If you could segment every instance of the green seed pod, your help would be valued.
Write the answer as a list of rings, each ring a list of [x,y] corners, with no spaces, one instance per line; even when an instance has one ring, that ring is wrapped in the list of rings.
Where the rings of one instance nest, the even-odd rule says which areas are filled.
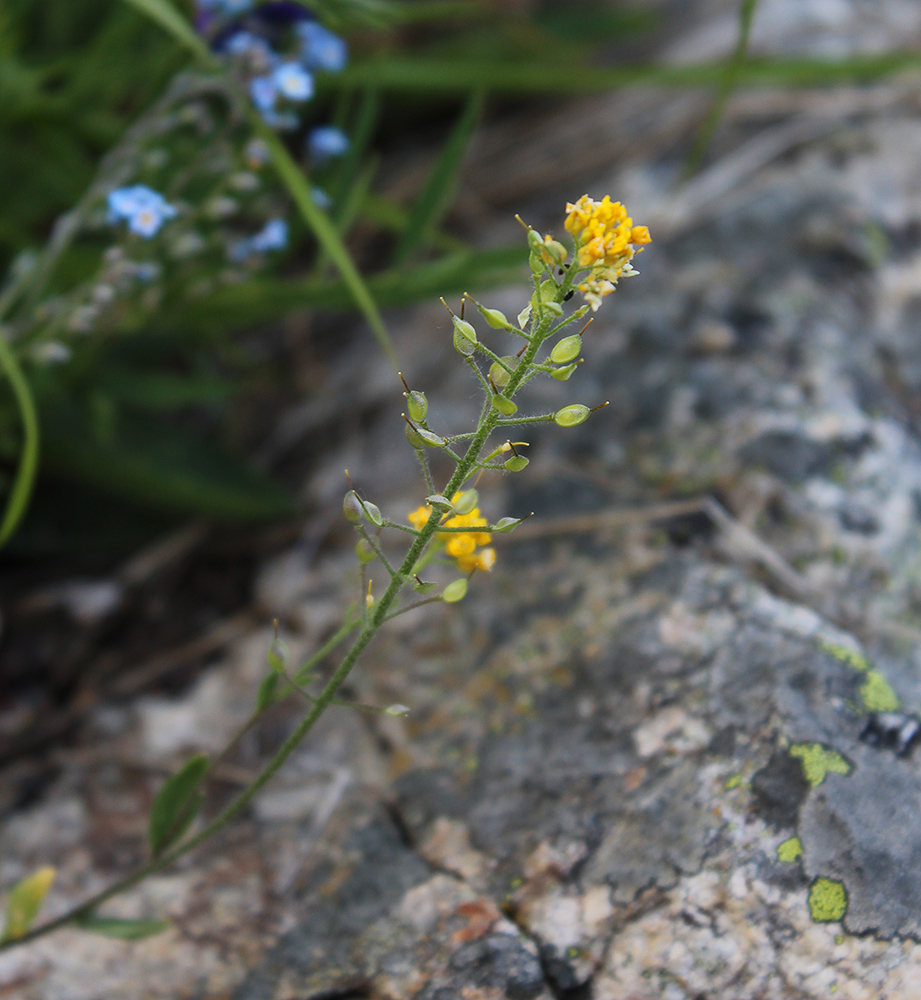
[[[417,581],[413,581],[412,585],[414,590],[419,594],[426,595],[434,591],[437,585],[434,583],[420,583]]]
[[[554,415],[554,422],[563,427],[571,427],[576,426],[585,421],[590,412],[589,408],[581,404],[571,404],[557,411]]]
[[[377,558],[376,554],[366,539],[362,538],[358,542],[356,546],[356,553],[357,557],[361,563],[369,563],[373,561]]]
[[[553,348],[550,354],[550,358],[551,362],[559,364],[565,364],[574,360],[579,355],[582,346],[581,335],[575,334],[561,339]]]
[[[282,673],[285,671],[288,655],[288,651],[284,642],[276,636],[270,646],[268,651],[267,658],[269,666],[277,673]]]
[[[578,363],[574,363],[566,367],[558,369],[555,371],[550,373],[551,377],[559,381],[564,381],[568,380],[578,367]]]
[[[529,463],[529,459],[521,455],[511,457],[504,463],[504,467],[511,472],[518,472],[526,468]]]
[[[548,301],[543,304],[543,308],[558,317],[563,315],[563,308],[560,303],[553,301]]]
[[[489,326],[495,329],[502,329],[507,330],[512,329],[511,325],[503,313],[499,310],[486,307],[476,302],[477,309],[484,318]]]
[[[414,449],[419,450],[423,448],[425,443],[417,430],[408,424],[405,424],[404,433],[407,441]]]
[[[455,331],[453,338],[454,345],[457,351],[465,357],[469,357],[475,353],[476,349],[476,342],[472,342],[462,335]]]
[[[497,362],[493,362],[489,370],[489,376],[496,387],[501,389],[507,385],[511,377],[510,372],[502,365]],[[504,364],[513,371],[518,367],[519,360],[516,356],[506,356],[501,359]]]
[[[453,506],[450,500],[446,496],[434,494],[426,497],[425,502],[434,507],[448,511],[453,509]]]
[[[544,241],[540,234],[535,229],[529,229],[527,233],[527,239],[529,247],[532,251],[540,251],[544,246]]]
[[[556,297],[558,290],[556,283],[550,279],[546,279],[539,285],[539,297],[541,302],[545,304],[553,301]]]
[[[556,264],[561,264],[565,261],[568,254],[566,247],[558,241],[550,239],[542,244],[542,249],[551,259]]]
[[[458,579],[449,584],[444,590],[442,594],[442,599],[447,603],[455,603],[463,599],[467,592],[469,582],[465,579]]]
[[[350,491],[345,494],[342,504],[343,513],[347,520],[355,524],[359,523],[362,517],[362,513],[361,506],[353,491]]]
[[[362,507],[362,512],[367,520],[376,527],[380,527],[384,524],[384,519],[378,507],[374,504],[364,500]]]
[[[524,330],[531,317],[532,309],[532,304],[529,302],[517,316],[517,321],[520,329]]]
[[[401,704],[392,704],[383,710],[383,714],[392,717],[401,717],[407,715],[410,711],[409,707]]]
[[[492,530],[497,533],[510,533],[519,523],[520,525],[522,519],[509,517],[502,517],[496,524]]]
[[[452,314],[452,320],[455,332],[473,344],[477,344],[477,335],[474,327],[468,322]]]
[[[471,488],[464,491],[458,496],[453,505],[454,512],[459,515],[465,515],[470,513],[478,504],[478,494],[476,489]]]
[[[411,419],[416,422],[420,422],[424,421],[427,414],[428,406],[427,400],[424,393],[412,389],[407,396],[407,406]]]
[[[505,416],[512,416],[517,412],[518,408],[516,404],[510,399],[500,394],[494,394],[491,399],[491,403],[493,407]]]
[[[534,275],[539,275],[545,271],[546,267],[541,254],[539,251],[532,251],[529,255],[529,267]]]
[[[417,433],[424,445],[431,447],[436,447],[440,448],[445,447],[446,443],[445,439],[429,431],[420,428]]]

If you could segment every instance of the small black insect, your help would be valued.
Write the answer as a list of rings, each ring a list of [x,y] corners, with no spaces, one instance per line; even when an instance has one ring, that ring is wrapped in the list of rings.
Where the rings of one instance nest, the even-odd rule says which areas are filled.
[[[900,757],[906,757],[921,734],[921,719],[914,716],[896,712],[870,713],[860,735],[862,741],[876,748],[893,750]]]

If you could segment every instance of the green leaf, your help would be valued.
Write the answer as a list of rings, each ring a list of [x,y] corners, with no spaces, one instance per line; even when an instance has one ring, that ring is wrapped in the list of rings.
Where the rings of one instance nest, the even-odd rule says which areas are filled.
[[[191,758],[173,775],[166,781],[157,794],[152,805],[149,818],[148,835],[152,856],[157,857],[184,834],[201,808],[205,798],[199,789],[211,765],[207,754],[197,754]]]
[[[153,372],[147,373],[114,368],[98,372],[95,384],[115,400],[138,409],[167,411],[193,405],[222,402],[240,391],[241,384],[233,380],[202,376],[191,376],[183,377]]]
[[[123,0],[156,22],[180,44],[187,48],[199,59],[208,64],[214,64],[214,57],[203,40],[169,0]]]
[[[484,91],[478,90],[471,94],[428,179],[414,206],[402,236],[395,251],[394,264],[401,265],[413,250],[428,239],[449,208],[456,189],[459,171],[470,139],[482,112]]]
[[[686,178],[697,172],[701,165],[722,119],[729,99],[736,84],[738,77],[747,57],[749,38],[757,0],[742,0],[740,9],[738,34],[735,49],[724,70],[716,95],[695,139],[684,173]]]
[[[280,678],[279,674],[274,670],[267,674],[260,684],[257,692],[256,703],[256,713],[262,713],[273,703]]]
[[[45,866],[19,882],[10,890],[7,900],[7,914],[5,930],[2,938],[3,942],[20,938],[28,932],[37,917],[43,902],[55,878],[56,871],[53,867]]]
[[[290,193],[304,220],[315,236],[322,249],[336,266],[352,298],[367,320],[386,357],[396,366],[396,354],[373,297],[351,259],[332,221],[314,202],[311,188],[303,172],[274,131],[264,122],[254,108],[248,107],[251,123],[269,149],[278,174]]]
[[[523,60],[493,61],[478,59],[415,57],[401,53],[399,57],[385,56],[355,61],[341,73],[319,81],[321,88],[332,90],[374,85],[384,90],[434,94],[463,93],[480,87],[490,92],[559,94],[566,93],[599,92],[636,84],[672,87],[707,86],[720,82],[725,71],[724,61],[674,65],[635,64],[610,67],[565,63],[549,64]],[[921,55],[916,51],[907,50],[826,60],[799,57],[786,59],[764,58],[746,60],[738,69],[738,85],[783,84],[793,86],[810,86],[874,80],[921,64]]]
[[[28,506],[37,471],[40,442],[39,424],[31,392],[13,351],[4,336],[0,332],[0,365],[9,380],[19,411],[23,427],[23,442],[16,474],[7,498],[6,505],[0,527],[0,547],[4,544],[12,534],[21,520]]]
[[[349,308],[352,301],[348,290],[342,282],[321,281],[316,279],[265,279],[257,285],[229,286],[197,301],[175,309],[171,315],[158,317],[159,331],[177,329],[218,330],[224,333],[281,313],[309,305],[337,309]],[[522,266],[527,262],[527,249],[519,243],[509,247],[480,250],[464,250],[448,254],[435,261],[422,263],[410,269],[392,268],[373,276],[368,283],[376,301],[385,306],[399,306],[427,299],[433,295],[448,294],[509,283],[520,278]]]
[[[189,513],[235,520],[262,520],[288,515],[295,509],[292,499],[280,486],[234,457],[183,429],[163,422],[154,423],[128,412],[117,412],[110,434],[100,436],[83,408],[63,400],[56,403],[48,399],[44,406],[45,466],[58,474],[92,485],[150,509]]]
[[[169,920],[137,920],[96,916],[92,914],[76,917],[71,923],[82,930],[108,937],[123,940],[138,940],[158,934],[170,928],[171,924]]]
[[[337,171],[336,186],[331,193],[336,207],[333,213],[334,222],[341,228],[344,218],[346,197],[352,186],[379,120],[380,112],[380,98],[376,89],[369,88],[364,91],[358,111],[354,127],[351,131],[349,150]]]

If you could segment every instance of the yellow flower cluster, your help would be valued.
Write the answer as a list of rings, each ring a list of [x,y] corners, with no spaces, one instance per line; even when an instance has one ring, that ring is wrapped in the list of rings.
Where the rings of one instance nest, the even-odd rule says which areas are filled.
[[[601,305],[601,299],[613,290],[619,278],[637,274],[631,263],[632,259],[651,239],[648,227],[635,225],[620,202],[612,202],[607,195],[599,202],[584,194],[575,204],[567,204],[566,229],[574,236],[577,246],[577,261],[580,267],[592,267],[591,275],[579,287],[594,311]]]
[[[473,530],[462,532],[441,532],[437,534],[438,539],[444,542],[447,554],[456,560],[459,569],[466,574],[475,570],[490,571],[495,562],[496,556],[494,549],[487,547],[490,541],[490,533],[475,529],[487,526],[489,521],[482,517],[478,508],[473,508],[469,513],[462,515],[453,515],[444,520],[444,527],[456,528],[465,527]],[[431,514],[431,506],[426,504],[407,515],[409,521],[418,531],[426,524]],[[452,500],[456,501],[461,494],[457,493]]]

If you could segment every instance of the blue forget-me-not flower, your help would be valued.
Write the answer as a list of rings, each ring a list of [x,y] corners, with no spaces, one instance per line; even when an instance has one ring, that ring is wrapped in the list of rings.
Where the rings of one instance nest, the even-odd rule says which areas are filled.
[[[308,69],[339,73],[345,66],[348,58],[348,49],[345,41],[315,21],[305,21],[296,25],[295,30],[302,43],[301,59]]]
[[[349,139],[342,130],[334,126],[320,126],[310,131],[307,140],[307,149],[312,160],[316,163],[320,163],[332,158],[344,155],[349,150]]]
[[[159,193],[144,185],[135,185],[110,191],[107,200],[111,221],[127,220],[129,230],[145,238],[150,238],[158,232],[163,222],[177,215],[177,210],[164,199]]]

